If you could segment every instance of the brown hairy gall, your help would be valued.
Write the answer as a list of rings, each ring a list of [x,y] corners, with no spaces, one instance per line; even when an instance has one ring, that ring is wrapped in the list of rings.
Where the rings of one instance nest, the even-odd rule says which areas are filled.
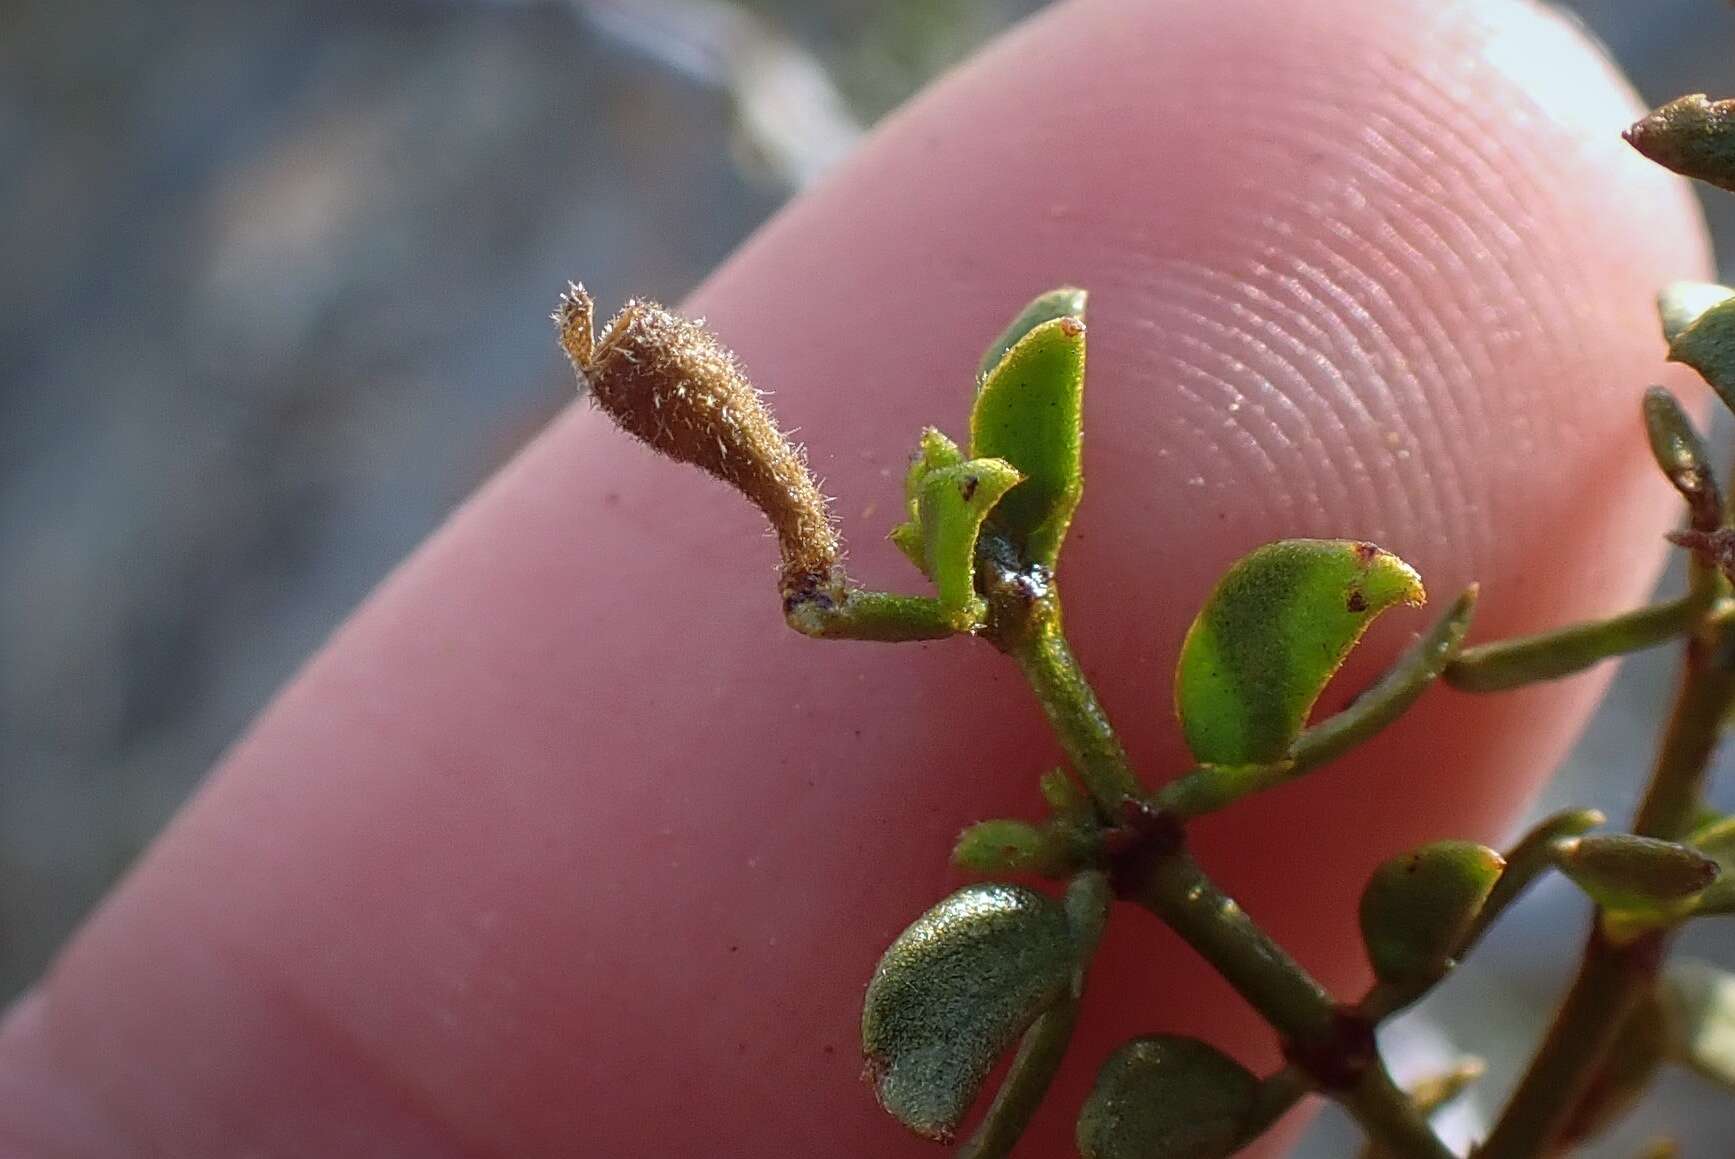
[[[838,565],[840,545],[824,498],[799,449],[781,431],[734,356],[700,323],[674,314],[652,301],[630,300],[598,337],[593,330],[594,303],[582,286],[571,285],[553,316],[561,343],[595,403],[619,427],[673,460],[697,466],[739,490],[767,516],[780,543],[782,592],[786,606],[834,595],[842,588]]]

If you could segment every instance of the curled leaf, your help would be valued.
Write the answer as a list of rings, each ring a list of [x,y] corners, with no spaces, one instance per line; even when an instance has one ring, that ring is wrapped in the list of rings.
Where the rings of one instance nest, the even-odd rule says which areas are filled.
[[[1314,703],[1374,617],[1397,603],[1421,604],[1426,596],[1417,573],[1395,555],[1366,542],[1299,539],[1268,544],[1243,557],[1226,573],[1191,626],[1182,646],[1175,684],[1176,709],[1189,746],[1199,763],[1231,766],[1269,764],[1282,760],[1302,731]]]
[[[861,1037],[868,1076],[884,1109],[913,1131],[927,1138],[950,1140],[996,1061],[1040,1013],[1067,993],[1077,955],[1063,907],[1045,895],[1020,887],[983,883],[955,892],[907,928],[884,954],[866,991]]]
[[[936,428],[929,427],[924,429],[905,477],[905,489],[908,519],[890,532],[891,540],[924,575],[929,575],[920,516],[920,496],[923,482],[932,471],[964,463],[965,456],[955,443]]]
[[[1625,834],[1594,834],[1554,843],[1552,850],[1556,866],[1601,906],[1616,910],[1649,910],[1697,895],[1716,880],[1720,871],[1717,861],[1676,842]]]
[[[942,606],[953,614],[956,628],[966,631],[981,620],[986,606],[976,593],[974,584],[976,543],[983,524],[999,501],[1023,478],[1013,467],[998,459],[977,459],[928,471],[922,481],[918,504],[924,558]]]
[[[1383,982],[1405,984],[1437,978],[1450,968],[1452,957],[1465,938],[1506,864],[1496,851],[1471,842],[1442,840],[1399,855],[1383,863],[1372,875],[1361,898],[1359,914],[1364,943],[1376,976]]]
[[[1078,318],[1069,314],[1036,325],[1021,337],[984,378],[971,415],[971,456],[1003,459],[1023,474],[1026,480],[1008,495],[993,516],[993,525],[1029,560],[1052,568],[1082,492],[1082,399],[1085,358],[1085,327]]]
[[[1133,1039],[1118,1049],[1103,1065],[1077,1122],[1076,1141],[1083,1159],[1215,1159],[1233,1154],[1242,1143],[1253,1112],[1259,1081],[1242,1066],[1205,1042],[1173,1035],[1153,1035]]]

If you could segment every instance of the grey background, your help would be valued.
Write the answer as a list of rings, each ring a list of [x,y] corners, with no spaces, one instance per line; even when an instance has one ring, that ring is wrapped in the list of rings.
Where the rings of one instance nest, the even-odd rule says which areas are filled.
[[[566,401],[567,381],[543,322],[551,288],[576,269],[598,284],[676,300],[799,185],[848,150],[857,131],[1038,0],[767,0],[735,6],[698,0],[378,0],[155,0],[0,0],[0,637],[0,998],[23,985],[267,697],[381,575]],[[1491,1090],[1507,1080],[1558,989],[1583,913],[1567,889],[1542,887],[1467,970],[1397,1032],[1412,1066],[1438,1047],[1432,1023],[1474,1028],[1461,1044],[1491,1058]],[[1588,0],[1575,6],[1655,102],[1691,90],[1735,91],[1734,16],[1716,0]],[[1668,679],[1666,659],[1634,661],[1547,801],[1630,802]],[[1690,1128],[1693,1156],[1735,1154],[1735,1114],[1694,1079],[1674,1075],[1654,1102],[1596,1153],[1627,1157],[1656,1130]],[[1350,1155],[1353,1135],[1329,1118],[1312,1133],[1308,1155]],[[1708,204],[1725,254],[1735,229],[1735,197]],[[1694,933],[1700,953],[1731,955]]]

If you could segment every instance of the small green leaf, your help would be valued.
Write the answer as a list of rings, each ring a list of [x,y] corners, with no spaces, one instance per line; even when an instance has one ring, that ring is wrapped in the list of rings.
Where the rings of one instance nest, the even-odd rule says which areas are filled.
[[[1091,804],[1089,796],[1064,769],[1056,768],[1042,775],[1040,779],[1040,788],[1046,803],[1058,814],[1069,815],[1089,812]]]
[[[1650,446],[1658,466],[1687,503],[1693,528],[1707,532],[1714,531],[1721,523],[1722,502],[1706,444],[1672,393],[1661,387],[1651,387],[1645,392],[1643,410]]]
[[[1711,101],[1703,94],[1692,94],[1667,103],[1632,125],[1623,135],[1632,146],[1649,159],[1677,173],[1735,191],[1735,101]]]
[[[960,868],[980,874],[1029,872],[1052,876],[1071,868],[1071,851],[1061,837],[1042,827],[1013,819],[998,819],[978,823],[967,828],[959,835],[951,859]]]
[[[956,628],[966,631],[980,622],[987,609],[974,588],[975,549],[981,527],[996,505],[1023,477],[1003,460],[986,458],[930,470],[922,480],[918,506],[924,556],[940,602],[953,615]]]
[[[1551,848],[1556,866],[1601,906],[1610,909],[1648,911],[1696,895],[1716,880],[1720,871],[1716,861],[1679,843],[1625,834],[1595,834],[1554,843]]]
[[[1068,316],[1083,323],[1088,294],[1084,289],[1068,286],[1049,291],[1033,299],[1008,326],[984,354],[979,364],[977,375],[979,385],[999,365],[1009,351],[1031,331],[1041,324]]]
[[[890,539],[924,575],[929,575],[920,516],[920,495],[923,482],[932,471],[962,464],[966,459],[956,444],[936,428],[929,427],[924,429],[905,476],[905,491],[908,520],[892,529]]]
[[[1735,1091],[1735,976],[1706,962],[1677,958],[1665,965],[1660,993],[1669,1056],[1730,1091]]]
[[[1082,493],[1082,393],[1084,384],[1085,332],[1083,323],[1070,315],[1037,324],[1016,343],[985,377],[973,410],[971,422],[971,456],[1002,458],[1025,475],[1025,482],[1008,495],[993,518],[993,526],[1031,561],[1052,567]]]
[[[1253,1112],[1259,1081],[1242,1066],[1202,1040],[1170,1035],[1153,1035],[1133,1039],[1117,1050],[1103,1065],[1077,1122],[1076,1141],[1083,1159],[1219,1159],[1233,1154],[1242,1143]]]
[[[980,883],[952,894],[902,933],[883,956],[866,991],[861,1039],[870,1079],[885,1110],[919,1135],[949,1142],[995,1062],[1042,1011],[1067,993],[1077,955],[1063,907],[1043,894],[1016,886]]]
[[[1686,364],[1698,372],[1728,406],[1735,408],[1735,298],[1731,298],[1705,310],[1692,325],[1679,333],[1670,345],[1668,355],[1669,360]]]
[[[1657,308],[1665,342],[1671,344],[1707,310],[1735,296],[1735,291],[1721,284],[1685,281],[1669,284],[1657,296]]]
[[[1271,764],[1282,760],[1302,730],[1320,693],[1376,615],[1397,603],[1421,604],[1426,597],[1418,575],[1398,557],[1365,542],[1297,539],[1269,544],[1242,558],[1226,573],[1193,623],[1183,643],[1175,683],[1176,709],[1190,748],[1199,763],[1230,766]]]
[[[1506,864],[1496,851],[1471,842],[1442,840],[1402,854],[1383,863],[1371,876],[1360,901],[1360,924],[1368,956],[1378,979],[1400,985],[1443,976]]]

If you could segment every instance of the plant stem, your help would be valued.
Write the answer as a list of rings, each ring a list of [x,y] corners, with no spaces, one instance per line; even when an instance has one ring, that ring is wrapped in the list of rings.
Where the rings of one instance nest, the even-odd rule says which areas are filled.
[[[1022,670],[1074,770],[1107,816],[1116,817],[1126,802],[1144,798],[1144,789],[1132,769],[1126,752],[1064,638],[1057,598],[1046,597],[1027,628],[1006,649]]]
[[[978,578],[991,611],[983,635],[1018,662],[1072,766],[1106,818],[1117,825],[1132,816],[1152,825],[1113,871],[1119,893],[1154,913],[1204,957],[1281,1035],[1293,1061],[1321,1087],[1333,1091],[1372,1134],[1404,1159],[1455,1159],[1403,1094],[1386,1079],[1382,1085],[1366,1078],[1366,1070],[1379,1067],[1372,1026],[1338,1009],[1329,993],[1207,877],[1185,848],[1181,819],[1157,810],[1133,772],[1126,752],[1064,638],[1058,597],[1044,569],[1023,569],[987,535],[978,554]]]
[[[1445,681],[1458,689],[1471,692],[1495,692],[1570,675],[1611,657],[1659,645],[1685,633],[1702,617],[1709,591],[1696,589],[1677,599],[1639,609],[1605,620],[1570,626],[1556,631],[1465,649],[1444,672]]]
[[[1580,969],[1548,1033],[1490,1135],[1477,1154],[1479,1159],[1527,1159],[1547,1153],[1588,1087],[1628,1015],[1654,981],[1667,942],[1667,931],[1654,931],[1618,945],[1606,938],[1600,912],[1592,924]],[[1633,826],[1640,835],[1673,839],[1685,834],[1702,793],[1710,757],[1723,719],[1735,701],[1735,635],[1717,627],[1715,639],[1703,633],[1689,638],[1682,678],[1650,783]]]
[[[804,599],[789,605],[785,613],[788,624],[803,635],[819,639],[844,639],[886,642],[903,642],[946,638],[959,632],[950,614],[937,599],[854,589],[835,602],[828,598]]]

